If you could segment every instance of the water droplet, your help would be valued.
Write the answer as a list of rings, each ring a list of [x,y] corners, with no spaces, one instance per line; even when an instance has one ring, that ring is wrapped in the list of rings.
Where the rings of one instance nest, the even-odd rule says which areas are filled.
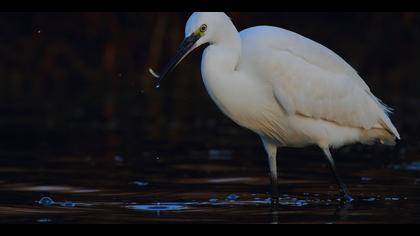
[[[228,195],[226,199],[230,201],[235,201],[240,198],[239,197],[239,196],[235,194],[231,194],[229,195]]]
[[[40,205],[49,206],[53,204],[54,204],[54,202],[52,198],[48,197],[42,197],[38,202]]]
[[[37,32],[37,34],[41,34],[42,31],[39,29],[35,32]]]
[[[67,201],[63,203],[62,202],[61,206],[66,207],[75,207],[76,205],[76,204],[70,201]]]
[[[159,84],[154,87],[157,89],[161,88],[160,87],[160,84]]]

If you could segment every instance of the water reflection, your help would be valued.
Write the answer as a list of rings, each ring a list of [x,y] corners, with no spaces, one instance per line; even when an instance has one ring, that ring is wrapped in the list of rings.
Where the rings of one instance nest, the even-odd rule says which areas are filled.
[[[322,158],[316,160],[317,149],[311,157],[311,149],[303,151],[305,155],[301,155],[300,150],[285,150],[279,164],[281,182],[280,187],[281,193],[278,208],[273,208],[270,196],[265,159],[260,158],[260,150],[249,148],[246,153],[234,152],[230,154],[233,158],[229,160],[221,159],[211,161],[208,157],[208,150],[196,150],[189,152],[178,151],[168,152],[144,151],[144,156],[138,157],[124,156],[125,165],[115,165],[114,155],[105,160],[100,156],[91,155],[87,158],[41,158],[37,162],[48,168],[33,168],[33,163],[22,162],[18,167],[7,158],[1,159],[1,175],[0,192],[3,200],[0,209],[0,222],[62,223],[91,222],[106,223],[179,222],[304,223],[348,223],[369,222],[374,223],[419,222],[420,216],[418,205],[420,201],[418,180],[420,176],[417,171],[408,171],[390,166],[402,165],[400,160],[391,161],[385,165],[378,161],[368,162],[365,158],[338,152],[338,162],[344,166],[344,174],[355,200],[349,205],[341,204],[333,181],[330,177],[327,167],[322,167]],[[366,153],[366,149],[361,149],[359,153]],[[156,156],[161,157],[158,162]]]

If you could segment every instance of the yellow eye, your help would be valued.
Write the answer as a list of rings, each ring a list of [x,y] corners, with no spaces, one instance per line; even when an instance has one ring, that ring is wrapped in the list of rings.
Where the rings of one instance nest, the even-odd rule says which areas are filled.
[[[207,29],[207,25],[205,24],[204,24],[200,26],[200,32],[204,33]]]

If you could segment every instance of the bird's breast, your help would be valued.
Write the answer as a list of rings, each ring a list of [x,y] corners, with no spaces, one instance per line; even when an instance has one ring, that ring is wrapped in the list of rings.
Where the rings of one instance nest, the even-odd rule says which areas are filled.
[[[278,141],[283,143],[284,138],[291,130],[287,128],[287,118],[286,116],[275,100],[269,87],[264,85],[263,81],[253,78],[249,78],[249,75],[244,75],[239,72],[232,73],[230,77],[213,77],[203,72],[203,81],[210,96],[222,112],[239,125],[255,132],[260,135],[269,136]]]
[[[243,61],[236,63],[233,57],[228,53],[215,46],[210,46],[204,51],[201,69],[203,81],[209,95],[223,113],[233,120],[237,124],[253,131],[261,136],[270,137],[283,144],[292,137],[296,136],[296,130],[291,127],[288,123],[288,117],[284,112],[275,99],[273,92],[273,88],[269,81],[260,75],[253,69],[252,65]]]

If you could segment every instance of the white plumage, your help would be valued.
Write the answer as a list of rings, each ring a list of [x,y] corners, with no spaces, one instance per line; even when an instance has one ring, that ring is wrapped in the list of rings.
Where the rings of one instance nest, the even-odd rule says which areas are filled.
[[[389,130],[392,134],[399,138],[398,132],[387,116],[389,109],[382,104],[371,92],[369,88],[352,67],[336,54],[322,45],[295,33],[280,28],[264,26],[260,26],[247,29],[241,32],[242,54],[239,66],[246,71],[250,70],[262,72],[255,79],[264,80],[269,83],[274,97],[288,117],[295,116],[300,116],[314,119],[320,123],[334,123],[335,126],[327,125],[330,129],[326,128],[325,136],[331,136],[335,129],[342,127],[356,129],[362,136],[368,130],[373,128]],[[319,144],[327,139],[316,135],[314,142]],[[327,145],[332,144],[340,145],[332,139]],[[342,140],[344,145],[355,140]]]
[[[367,85],[353,68],[335,53],[320,44],[293,32],[276,27],[260,26],[247,29],[239,33],[229,18],[223,13],[194,13],[187,22],[185,31],[188,48],[182,52],[174,66],[191,51],[202,44],[209,43],[203,54],[201,70],[204,83],[211,97],[222,111],[238,124],[259,134],[267,151],[273,183],[277,182],[276,155],[277,147],[287,146],[300,147],[316,144],[323,150],[332,168],[343,193],[349,198],[347,189],[336,172],[329,148],[357,142],[368,143],[378,140],[386,144],[394,144],[395,138],[400,138],[397,130],[388,117],[389,109],[374,96]]]

